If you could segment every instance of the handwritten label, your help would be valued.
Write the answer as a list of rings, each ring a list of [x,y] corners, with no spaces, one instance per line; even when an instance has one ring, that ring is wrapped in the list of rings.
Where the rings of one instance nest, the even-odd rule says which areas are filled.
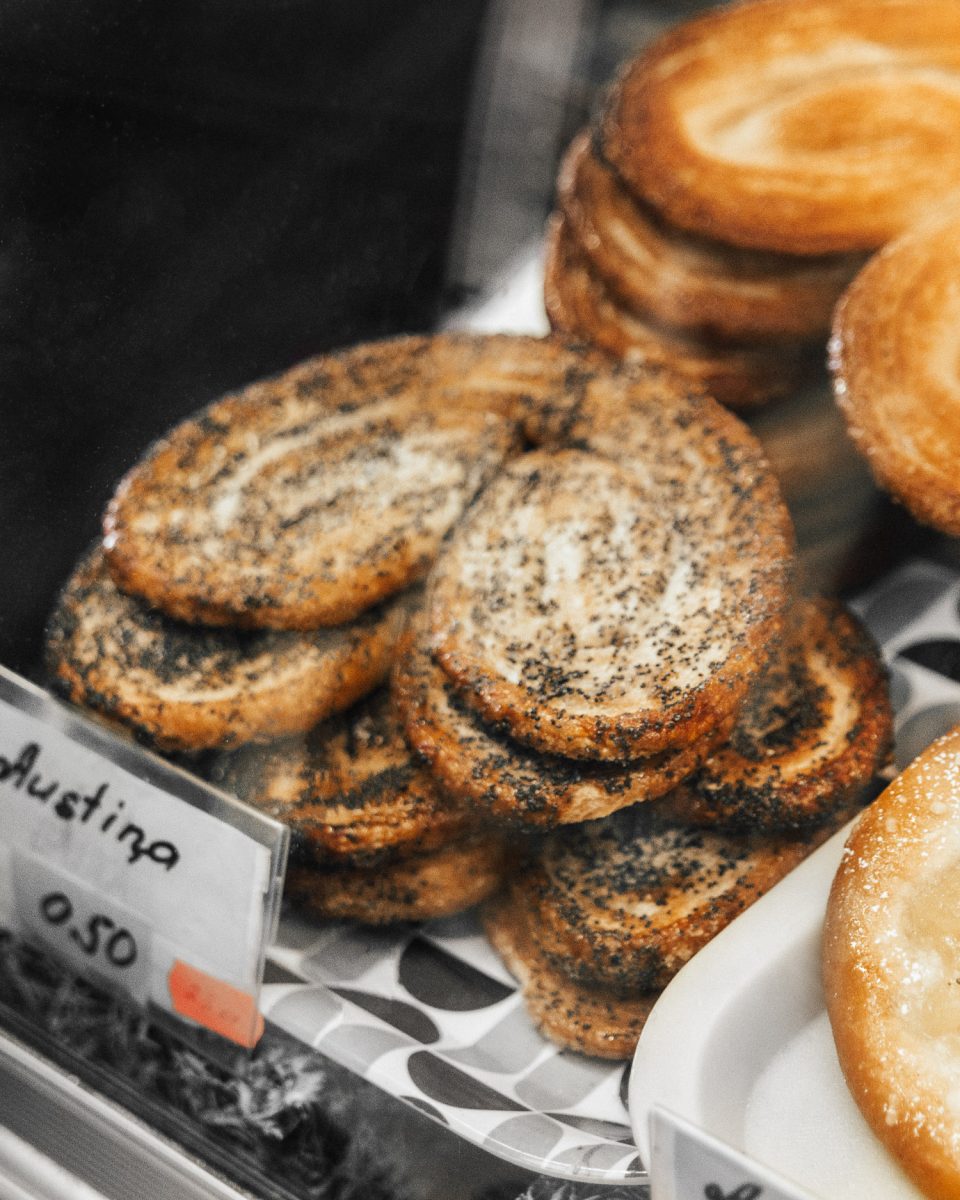
[[[650,1114],[651,1176],[651,1200],[815,1200],[812,1194],[691,1123],[658,1106]]]
[[[52,869],[42,861],[20,854],[13,854],[13,884],[22,927],[37,941],[44,943],[83,974],[120,988],[142,1004],[148,1000],[152,938],[149,926],[124,906],[64,872]]]
[[[143,1001],[178,1012],[168,981],[175,963],[184,962],[250,999],[246,1018],[237,1017],[216,1031],[247,1045],[258,1026],[257,1006],[266,944],[275,929],[289,834],[278,824],[70,711],[0,667],[0,821],[10,870],[14,886],[0,884],[0,921],[44,942],[77,968]],[[203,1015],[180,1013],[204,1024]]]

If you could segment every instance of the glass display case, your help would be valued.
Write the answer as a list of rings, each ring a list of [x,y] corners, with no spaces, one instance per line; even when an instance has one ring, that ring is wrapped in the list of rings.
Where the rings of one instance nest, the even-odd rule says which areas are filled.
[[[376,0],[199,0],[188,7],[154,2],[11,0],[0,13],[2,181],[0,255],[0,546],[0,666],[44,688],[46,626],[62,586],[99,531],[116,483],[155,439],[217,397],[328,351],[394,335],[452,331],[546,334],[543,233],[554,204],[558,168],[572,139],[600,110],[618,67],[669,26],[707,6],[692,0],[414,0],[398,5]],[[267,949],[261,1006],[267,1028],[254,1052],[242,1051],[100,989],[40,950],[0,930],[0,1193],[14,1197],[247,1197],[259,1200],[372,1197],[388,1200],[579,1200],[649,1196],[649,1178],[628,1114],[630,1068],[550,1047],[530,1025],[517,982],[485,941],[475,913],[377,930],[310,919],[291,906]],[[744,414],[782,482],[808,584],[835,596],[893,596],[872,610],[871,630],[885,646],[896,686],[914,688],[901,706],[898,746],[917,751],[960,712],[916,667],[947,679],[951,667],[898,641],[895,633],[953,584],[954,543],[924,528],[880,491],[843,433],[821,360],[809,380],[781,402]],[[907,605],[889,573],[918,556],[939,561],[932,574],[913,574]]]

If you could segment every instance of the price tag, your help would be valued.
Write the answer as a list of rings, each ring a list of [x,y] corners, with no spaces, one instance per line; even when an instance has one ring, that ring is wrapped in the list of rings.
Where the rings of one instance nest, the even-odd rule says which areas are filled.
[[[254,1045],[263,1026],[257,1008],[266,946],[276,929],[289,837],[286,828],[73,712],[0,667],[0,922],[46,945],[85,975],[210,1029],[242,1045]]]
[[[689,1122],[658,1106],[650,1113],[651,1176],[651,1200],[817,1200],[812,1194]]]

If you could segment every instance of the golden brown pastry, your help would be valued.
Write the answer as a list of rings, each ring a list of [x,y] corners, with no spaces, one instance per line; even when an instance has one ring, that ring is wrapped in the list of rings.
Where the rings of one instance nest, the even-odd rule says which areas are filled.
[[[954,730],[925,750],[861,817],[849,838],[828,900],[823,945],[824,992],[840,1064],[854,1099],[877,1136],[926,1195],[942,1200],[960,1198],[960,1110],[958,1104],[960,1001],[957,960],[960,901],[960,731]]]
[[[605,160],[591,131],[583,131],[572,141],[559,171],[556,199],[577,248],[614,300],[626,309],[679,332],[743,342],[750,340],[808,340],[828,333],[834,304],[863,261],[863,255],[808,257],[744,250],[676,229],[665,222],[657,212],[630,192]]]
[[[413,756],[404,738],[387,687],[381,688],[342,714],[320,724],[303,736],[239,752],[220,768],[220,782],[249,804],[284,822],[291,830],[294,857],[326,867],[341,862],[370,865],[393,853],[423,853],[460,838],[475,825],[466,809],[439,791],[426,767]]]
[[[705,397],[683,394],[674,378],[651,370],[612,369],[593,378],[582,399],[572,396],[540,408],[527,424],[528,434],[545,446],[509,463],[459,523],[431,574],[427,599],[430,651],[466,702],[525,746],[567,757],[625,761],[695,742],[721,728],[729,729],[752,681],[763,667],[787,605],[792,544],[789,518],[756,443],[738,419]]]
[[[603,151],[629,187],[657,208],[672,224],[730,244],[804,255],[874,249],[903,231],[960,186],[960,5],[948,0],[755,0],[727,5],[675,27],[629,65],[613,94],[603,125]]]
[[[583,338],[616,357],[665,366],[734,410],[749,410],[788,393],[803,373],[806,365],[806,348],[791,344],[773,347],[769,344],[722,341],[661,324],[617,299],[592,269],[576,243],[563,216],[557,216],[548,223],[543,301],[553,331]]]
[[[54,687],[70,700],[127,726],[144,740],[162,749],[191,751],[236,746],[249,741],[265,741],[309,729],[325,717],[346,708],[387,676],[407,617],[407,598],[403,596],[367,612],[351,625],[305,633],[290,631],[245,631],[190,626],[171,619],[117,589],[98,547],[83,559],[63,589],[47,627],[46,665]]]
[[[863,454],[880,486],[904,503],[916,518],[945,532],[960,535],[960,478],[956,466],[960,449],[960,376],[957,351],[957,323],[960,318],[960,207],[955,203],[890,244],[870,261],[845,294],[837,310],[830,353],[836,398],[856,448]]]
[[[462,911],[489,897],[501,886],[512,858],[503,835],[493,832],[473,834],[426,853],[411,855],[370,867],[344,865],[327,869],[293,864],[287,872],[285,893],[299,906],[319,917],[351,920],[376,925],[449,916]]]
[[[538,360],[539,340],[452,335],[433,338],[408,338],[358,347],[311,361],[212,404],[155,444],[123,480],[104,517],[105,547],[112,574],[120,586],[181,619],[202,623],[304,629],[341,623],[426,574],[444,534],[515,446],[517,401],[526,396],[527,368],[514,379],[510,367],[520,358]]]

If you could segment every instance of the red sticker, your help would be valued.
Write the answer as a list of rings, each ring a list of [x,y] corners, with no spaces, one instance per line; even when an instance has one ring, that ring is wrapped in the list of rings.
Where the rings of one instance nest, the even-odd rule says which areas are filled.
[[[255,997],[178,959],[168,974],[169,990],[175,1012],[244,1047],[251,1048],[257,1044],[264,1030],[264,1020],[257,1008],[257,1001]]]

